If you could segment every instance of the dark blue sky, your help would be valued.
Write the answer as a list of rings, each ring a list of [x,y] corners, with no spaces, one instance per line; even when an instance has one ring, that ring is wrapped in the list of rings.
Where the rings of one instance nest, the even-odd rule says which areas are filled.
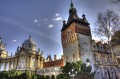
[[[9,55],[12,51],[13,53],[15,52],[18,45],[21,46],[23,42],[27,39],[28,39],[29,35],[31,35],[33,40],[36,42],[38,48],[39,47],[43,52],[44,50],[44,56],[48,55],[46,54],[52,54],[50,55],[57,54],[59,58],[60,56],[63,52],[62,53],[61,38],[61,34],[62,22],[64,19],[67,20],[69,14],[70,2],[72,1],[68,0],[0,0],[0,36],[1,36],[3,41],[6,45],[7,51],[8,49]],[[73,0],[74,5],[77,10],[79,17],[81,17],[83,13],[85,14],[91,26],[92,31],[94,27],[94,21],[95,23],[96,17],[98,12],[103,11],[107,9],[113,9],[114,6],[112,6],[109,0]]]

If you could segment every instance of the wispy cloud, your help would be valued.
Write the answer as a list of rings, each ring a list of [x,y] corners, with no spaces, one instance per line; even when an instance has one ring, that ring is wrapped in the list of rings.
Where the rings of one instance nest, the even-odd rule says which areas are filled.
[[[56,13],[54,18],[51,20],[56,21],[61,21],[63,19],[59,13]]]
[[[54,27],[54,25],[50,24],[48,26],[49,29]]]
[[[36,19],[33,21],[36,23],[39,21]]]
[[[54,18],[51,20],[58,21],[62,20],[62,17],[56,17],[58,18]]]
[[[55,14],[56,17],[61,15],[58,13]]]
[[[28,31],[28,32],[36,34],[46,38],[53,41],[57,43],[59,43],[59,42],[50,36],[48,36],[44,33],[40,31],[38,31],[34,29],[28,27],[12,19],[5,17],[0,17],[0,21],[2,21],[9,24],[14,25],[19,28],[23,30]],[[55,26],[51,24],[47,26],[50,28],[53,28]],[[14,40],[11,41],[18,41],[14,39]]]
[[[16,42],[18,41],[14,39],[14,40],[11,41]]]

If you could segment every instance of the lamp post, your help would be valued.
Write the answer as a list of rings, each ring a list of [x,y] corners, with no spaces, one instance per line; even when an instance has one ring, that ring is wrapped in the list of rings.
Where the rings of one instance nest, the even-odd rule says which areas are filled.
[[[86,61],[86,65],[87,67],[90,66],[90,62],[88,58]]]
[[[77,71],[73,71],[75,70],[73,68],[71,72],[69,72],[69,74],[70,76],[74,78],[73,79],[74,79],[75,76],[77,75]]]

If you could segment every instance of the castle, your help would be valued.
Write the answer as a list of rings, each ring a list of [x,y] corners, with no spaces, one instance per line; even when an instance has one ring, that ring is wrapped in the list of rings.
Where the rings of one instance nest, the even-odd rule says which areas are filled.
[[[71,3],[69,11],[69,16],[67,21],[63,21],[63,25],[61,31],[61,40],[63,49],[64,61],[64,65],[67,62],[75,62],[80,60],[87,64],[88,60],[89,61],[89,65],[93,68],[91,69],[96,71],[95,77],[97,78],[95,79],[107,79],[111,78],[112,79],[116,79],[116,70],[119,70],[115,67],[119,64],[116,58],[116,55],[112,55],[112,53],[110,51],[109,45],[107,43],[103,43],[99,41],[94,40],[92,39],[90,25],[86,18],[85,14],[82,15],[82,18],[81,18],[77,15],[77,11],[72,2]],[[116,43],[118,44],[117,46],[118,48],[116,49],[120,50],[120,49],[119,45],[120,45],[120,43]],[[119,36],[116,38],[120,38]],[[115,46],[113,49],[116,48]],[[116,52],[120,53],[119,51]],[[120,40],[120,39],[118,40],[119,42]],[[119,55],[120,57],[120,54]]]
[[[116,69],[117,71],[116,65],[117,67],[120,63],[116,59],[120,60],[120,37],[116,35],[120,35],[120,31],[117,31],[113,36],[112,40],[111,40],[113,43],[113,47],[115,55],[112,56],[108,44],[106,43],[103,44],[102,42],[94,40],[92,38],[91,32],[90,25],[86,18],[85,14],[82,15],[82,18],[81,18],[77,15],[77,11],[72,2],[71,3],[69,11],[69,16],[67,21],[63,20],[63,25],[61,31],[61,41],[63,49],[63,56],[61,56],[61,59],[57,59],[57,57],[58,56],[54,55],[54,60],[52,60],[51,55],[47,55],[49,56],[45,59],[43,56],[43,52],[38,48],[38,50],[36,50],[36,44],[31,37],[31,36],[26,40],[23,43],[20,47],[18,45],[17,51],[16,49],[15,55],[8,56],[8,53],[6,49],[5,50],[5,46],[2,42],[2,40],[0,37],[0,71],[6,70],[7,71],[13,69],[22,71],[26,70],[33,71],[37,71],[37,74],[44,75],[58,75],[60,72],[60,67],[63,67],[66,63],[67,62],[75,62],[80,60],[84,62],[85,63],[89,61],[89,65],[92,66],[92,70],[95,71],[96,71],[95,77],[97,78],[95,79],[108,79],[113,78],[111,79],[116,79],[116,74],[117,76]]]

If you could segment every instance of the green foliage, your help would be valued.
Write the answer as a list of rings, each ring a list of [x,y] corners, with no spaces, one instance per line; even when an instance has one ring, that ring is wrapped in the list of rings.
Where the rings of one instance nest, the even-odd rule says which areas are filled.
[[[53,75],[52,74],[51,79],[55,79],[55,76]]]
[[[84,79],[88,79],[86,78],[91,79],[93,79],[94,75],[94,74],[95,73],[91,72],[92,68],[91,66],[86,66],[86,64],[80,61],[76,61],[78,62],[71,62],[73,63],[68,62],[67,61],[65,66],[61,68],[62,74],[59,74],[57,77],[57,79],[69,79],[69,77],[70,77],[68,73],[71,71],[72,71],[73,68],[74,70],[74,74],[77,70],[77,74],[76,79],[80,79],[78,78]]]
[[[57,77],[57,79],[70,79],[69,76],[68,76],[64,74],[59,74]]]
[[[94,72],[91,72],[92,68],[91,66],[86,66],[86,64],[84,62],[81,66],[81,69],[78,73],[76,77],[76,79],[80,79],[78,78],[85,79],[93,79],[94,77]]]
[[[18,76],[19,78],[20,79],[32,79],[31,76],[30,71],[29,73],[26,69],[26,71]]]
[[[78,78],[85,79],[93,79],[94,75],[95,74],[91,72],[91,67],[90,66],[86,66],[86,64],[81,62],[82,61],[79,61],[75,62],[71,62],[73,63],[68,62],[67,61],[65,66],[61,68],[61,72],[63,72],[57,76],[56,79],[70,79],[71,78],[69,74],[68,73],[74,69],[74,71],[78,71],[77,72],[75,79],[80,79]],[[33,73],[30,72],[26,70],[25,72],[21,71],[9,70],[11,71],[1,71],[0,74],[0,79],[50,79],[50,76],[47,75],[47,76],[37,74]],[[55,76],[53,75],[52,74],[51,79],[55,79]]]
[[[49,79],[51,78],[47,75],[45,79]]]

